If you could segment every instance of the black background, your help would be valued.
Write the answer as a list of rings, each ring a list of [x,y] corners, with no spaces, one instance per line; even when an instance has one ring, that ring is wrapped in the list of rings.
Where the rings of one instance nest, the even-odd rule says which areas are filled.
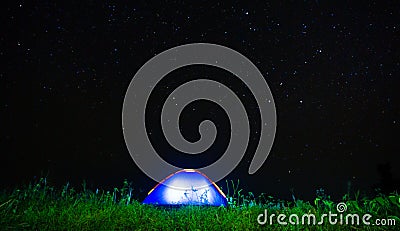
[[[136,189],[146,192],[156,183],[145,176],[137,167],[128,153],[123,138],[121,124],[123,99],[129,83],[136,72],[146,61],[163,51],[178,45],[197,42],[215,43],[229,47],[248,57],[260,70],[270,87],[276,103],[278,122],[275,142],[269,157],[261,169],[255,175],[248,175],[247,171],[259,138],[259,116],[254,99],[241,81],[228,81],[225,71],[205,66],[191,66],[171,72],[154,90],[147,110],[160,113],[162,102],[173,88],[191,79],[206,78],[218,80],[233,89],[244,103],[251,119],[251,140],[245,157],[240,164],[226,179],[240,180],[240,188],[257,194],[263,192],[281,198],[289,198],[293,192],[296,197],[311,199],[319,188],[324,188],[327,194],[340,198],[345,192],[359,190],[370,193],[377,187],[389,192],[399,188],[399,148],[398,139],[400,119],[399,7],[397,2],[376,1],[363,3],[314,1],[233,3],[175,2],[151,3],[144,1],[115,2],[81,1],[67,3],[42,1],[32,5],[19,1],[3,7],[1,17],[2,27],[0,56],[2,65],[0,76],[1,86],[1,186],[12,188],[44,175],[52,184],[61,185],[69,181],[79,188],[84,179],[91,188],[110,188],[121,185],[124,178],[130,180]],[[203,166],[213,162],[223,153],[229,141],[229,121],[220,107],[212,103],[203,101],[190,104],[180,117],[183,134],[188,140],[198,140],[197,126],[204,119],[212,119],[218,128],[218,137],[212,148],[200,156],[192,157],[171,149],[160,131],[159,113],[152,114],[146,119],[151,141],[162,157],[172,163],[185,168]],[[224,187],[225,181],[217,182]]]

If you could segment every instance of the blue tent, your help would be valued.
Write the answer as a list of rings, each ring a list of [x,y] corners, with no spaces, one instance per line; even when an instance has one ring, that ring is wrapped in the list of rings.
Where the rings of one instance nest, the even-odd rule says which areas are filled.
[[[148,194],[148,195],[143,202],[144,204],[165,205],[199,205],[222,206],[227,206],[227,202],[226,197],[219,187],[204,174],[196,170],[188,169],[184,169],[170,175],[154,187]]]

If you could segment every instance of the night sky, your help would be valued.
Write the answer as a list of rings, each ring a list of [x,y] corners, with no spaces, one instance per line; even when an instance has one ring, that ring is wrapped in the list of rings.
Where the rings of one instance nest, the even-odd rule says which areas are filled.
[[[217,105],[205,100],[193,102],[181,114],[181,129],[185,138],[192,141],[199,139],[198,124],[205,119],[210,119],[216,124],[218,131],[217,139],[210,149],[195,157],[179,153],[168,144],[161,131],[160,119],[162,103],[175,88],[185,82],[202,77],[221,82],[233,90],[244,103],[250,118],[251,138],[245,157],[239,165],[226,179],[240,180],[240,187],[256,194],[263,192],[279,198],[291,198],[292,192],[298,198],[311,199],[319,187],[334,198],[341,198],[348,190],[372,193],[377,186],[386,191],[399,190],[400,171],[399,167],[400,83],[400,7],[397,1],[354,2],[296,1],[285,3],[234,3],[230,5],[221,3],[175,2],[152,4],[145,1],[114,2],[82,1],[67,4],[41,1],[31,6],[23,1],[17,1],[9,6],[3,6],[1,17],[2,28],[0,54],[2,65],[0,72],[1,89],[1,187],[14,187],[44,175],[54,186],[70,182],[78,188],[85,179],[91,188],[119,187],[127,178],[137,190],[147,192],[156,184],[136,167],[125,145],[122,130],[122,104],[129,83],[141,66],[151,58],[167,49],[180,45],[199,42],[219,44],[236,50],[251,60],[263,74],[273,94],[277,111],[277,131],[272,151],[261,169],[255,175],[248,175],[247,171],[258,143],[260,128],[260,116],[255,100],[250,91],[239,79],[232,79],[229,72],[211,66],[195,65],[176,70],[167,75],[154,89],[148,105],[147,130],[153,146],[166,161],[183,168],[197,168],[212,163],[222,155],[229,142],[230,126],[227,114]],[[219,181],[219,185],[225,186],[225,181]]]

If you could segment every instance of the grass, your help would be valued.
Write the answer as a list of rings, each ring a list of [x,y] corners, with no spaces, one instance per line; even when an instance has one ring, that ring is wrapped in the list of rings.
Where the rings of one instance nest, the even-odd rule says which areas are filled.
[[[268,224],[262,225],[258,224],[257,217],[267,209],[269,214],[296,214],[300,217],[305,214],[314,213],[319,222],[319,216],[330,211],[336,213],[336,202],[331,201],[320,189],[314,201],[310,202],[294,199],[290,201],[279,200],[263,194],[256,197],[251,192],[245,193],[239,189],[239,183],[227,182],[227,196],[230,206],[226,208],[222,207],[208,207],[190,206],[175,208],[156,207],[142,204],[134,198],[132,189],[126,180],[121,188],[116,188],[111,191],[98,190],[94,191],[88,190],[84,183],[78,192],[68,184],[58,189],[48,185],[44,177],[37,182],[30,184],[23,188],[0,194],[0,230],[144,230],[297,230],[399,230],[400,218],[400,196],[395,193],[388,195],[381,194],[372,199],[364,198],[359,198],[359,193],[353,196],[345,195],[342,201],[346,203],[348,210],[344,213],[358,213],[362,215],[368,213],[372,215],[371,223],[377,218],[391,219],[396,222],[396,226],[338,225],[332,225],[326,220],[323,225],[281,225],[277,223],[276,216],[272,225]]]

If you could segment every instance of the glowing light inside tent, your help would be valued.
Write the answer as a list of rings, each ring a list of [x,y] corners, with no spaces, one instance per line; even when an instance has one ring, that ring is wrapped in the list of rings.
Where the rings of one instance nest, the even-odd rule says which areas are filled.
[[[153,188],[143,202],[144,204],[167,205],[200,205],[223,206],[227,205],[226,197],[216,184],[209,179],[208,177],[196,170],[190,169],[185,169],[169,176]]]

